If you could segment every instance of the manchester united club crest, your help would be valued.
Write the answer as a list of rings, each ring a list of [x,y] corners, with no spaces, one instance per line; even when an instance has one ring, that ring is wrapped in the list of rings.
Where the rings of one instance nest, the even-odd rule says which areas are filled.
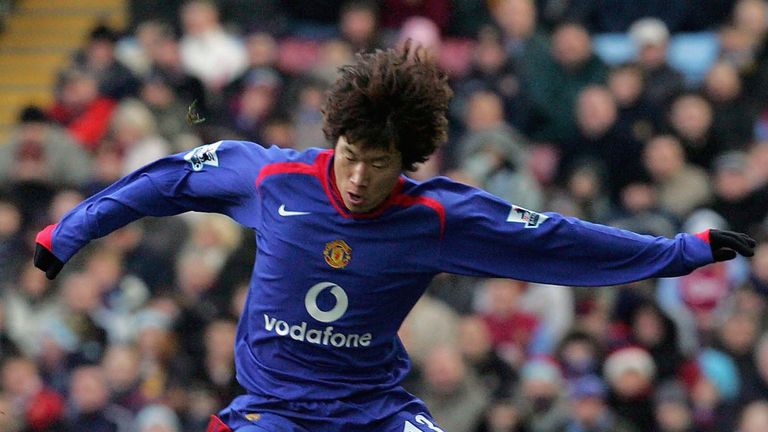
[[[324,257],[327,264],[334,268],[342,268],[346,267],[351,259],[351,247],[343,240],[335,240],[330,242],[326,243],[324,251]]]

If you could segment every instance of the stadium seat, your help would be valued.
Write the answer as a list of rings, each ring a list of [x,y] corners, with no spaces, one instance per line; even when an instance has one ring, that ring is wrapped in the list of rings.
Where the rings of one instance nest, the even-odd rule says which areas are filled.
[[[633,42],[627,33],[604,33],[594,35],[592,40],[594,52],[607,64],[611,66],[628,62],[634,60],[637,54],[637,49]]]
[[[711,67],[717,59],[719,52],[720,44],[719,39],[717,34],[713,32],[697,32],[695,33],[679,33],[672,36],[668,51],[668,61],[670,65],[684,75],[688,85],[696,85],[702,81]]]

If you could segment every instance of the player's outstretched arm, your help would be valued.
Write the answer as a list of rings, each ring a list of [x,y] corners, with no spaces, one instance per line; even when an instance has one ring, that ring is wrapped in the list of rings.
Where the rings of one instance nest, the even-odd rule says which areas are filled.
[[[266,161],[268,151],[253,143],[223,141],[196,148],[188,152],[167,157],[150,164],[130,174],[98,193],[85,200],[65,215],[58,223],[48,226],[37,234],[34,265],[45,272],[49,279],[54,279],[69,259],[90,241],[103,236],[133,221],[145,216],[168,216],[190,211],[212,212],[226,214],[243,223],[240,217],[247,212],[242,210],[250,203],[255,193],[254,182],[260,168]]]
[[[752,256],[755,241],[745,234],[712,229],[698,234],[679,234],[673,238],[648,236],[553,213],[538,213],[515,206],[484,192],[453,185],[455,199],[446,198],[446,229],[441,248],[438,270],[476,276],[492,276],[563,285],[588,286],[615,285],[653,277],[671,277],[685,275],[699,267],[718,261],[732,259],[739,255]]]

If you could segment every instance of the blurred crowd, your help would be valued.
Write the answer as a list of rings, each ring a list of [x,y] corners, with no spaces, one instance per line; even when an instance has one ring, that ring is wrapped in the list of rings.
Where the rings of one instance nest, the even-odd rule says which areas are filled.
[[[713,227],[747,232],[760,241],[754,259],[714,264],[681,278],[643,281],[619,287],[591,288],[550,286],[507,280],[438,275],[403,326],[400,334],[415,363],[405,387],[425,400],[443,429],[452,432],[711,432],[718,431],[765,432],[768,428],[768,98],[768,3],[762,0],[591,0],[493,0],[155,1],[133,0],[129,28],[95,27],[58,76],[54,105],[25,107],[10,138],[0,146],[0,431],[178,432],[204,430],[209,416],[243,391],[235,380],[232,346],[255,254],[255,237],[223,216],[196,214],[141,220],[87,246],[52,283],[31,262],[35,233],[90,195],[152,160],[226,138],[294,148],[329,147],[323,135],[320,107],[338,66],[351,62],[358,51],[397,46],[409,38],[425,47],[449,74],[455,97],[450,108],[450,142],[410,176],[422,180],[441,174],[480,187],[526,208],[558,212],[643,233],[666,236]],[[686,35],[714,41],[716,56],[696,73],[669,58],[671,42]],[[609,34],[630,43],[621,62],[594,43]]]

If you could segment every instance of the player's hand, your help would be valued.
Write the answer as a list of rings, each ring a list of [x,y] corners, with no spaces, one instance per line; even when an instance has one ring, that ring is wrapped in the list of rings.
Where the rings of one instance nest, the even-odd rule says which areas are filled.
[[[63,267],[64,263],[56,257],[48,247],[43,243],[50,243],[43,240],[43,238],[47,235],[50,240],[50,231],[52,231],[54,226],[52,225],[37,234],[36,241],[36,247],[34,255],[34,265],[41,270],[45,272],[47,278],[52,280],[56,277]]]
[[[747,257],[752,257],[754,254],[754,249],[756,245],[756,241],[746,234],[723,230],[711,229],[708,234],[709,242],[712,252],[714,260],[719,262],[729,260],[735,258],[737,254]]]

